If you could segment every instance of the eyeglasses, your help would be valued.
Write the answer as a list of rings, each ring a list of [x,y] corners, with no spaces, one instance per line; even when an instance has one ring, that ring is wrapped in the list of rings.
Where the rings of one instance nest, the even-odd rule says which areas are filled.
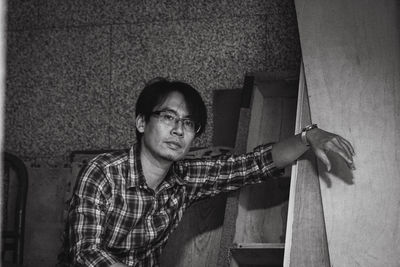
[[[182,126],[185,131],[195,133],[199,133],[201,126],[193,120],[189,118],[181,118],[176,114],[171,111],[166,110],[162,111],[155,111],[150,114],[158,116],[161,122],[166,125],[173,127],[181,121],[182,122]]]

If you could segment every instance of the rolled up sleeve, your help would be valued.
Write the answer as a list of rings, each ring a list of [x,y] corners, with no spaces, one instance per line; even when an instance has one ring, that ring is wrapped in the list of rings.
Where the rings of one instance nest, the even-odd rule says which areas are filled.
[[[252,152],[240,155],[223,156],[215,159],[206,160],[202,159],[196,160],[192,160],[184,162],[180,170],[185,178],[187,185],[190,189],[191,195],[194,200],[206,196],[214,195],[223,192],[235,190],[245,185],[259,183],[264,181],[269,178],[280,177],[283,173],[283,169],[277,168],[273,160],[271,152],[273,144],[267,144],[256,147]]]

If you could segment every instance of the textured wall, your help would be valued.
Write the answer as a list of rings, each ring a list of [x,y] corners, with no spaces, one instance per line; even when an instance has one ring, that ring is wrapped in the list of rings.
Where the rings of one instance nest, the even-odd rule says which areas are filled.
[[[8,3],[8,30],[6,107],[5,122],[5,149],[27,160],[43,159],[52,164],[65,158],[71,150],[121,148],[134,142],[134,105],[139,91],[149,79],[160,76],[187,81],[199,89],[211,113],[212,104],[212,90],[242,87],[245,73],[252,71],[275,71],[298,70],[300,52],[294,6],[291,0],[214,1],[210,0],[138,1],[97,1],[79,0],[61,1],[39,0],[15,0]],[[197,140],[196,146],[208,146],[212,142],[212,122],[204,136]]]
[[[211,113],[213,90],[242,88],[245,73],[256,71],[298,71],[300,52],[293,0],[153,0],[149,1],[117,0],[72,0],[62,1],[40,0],[13,0],[8,2],[7,62],[6,106],[5,111],[5,149],[23,158],[29,165],[29,184],[26,225],[25,262],[27,266],[54,266],[59,245],[59,235],[63,225],[61,208],[65,183],[71,175],[70,168],[63,168],[71,150],[122,148],[134,142],[134,105],[140,90],[146,81],[157,76],[164,76],[189,82],[199,89]],[[212,134],[212,113],[210,115],[209,126],[204,136],[195,143],[199,146],[211,146]]]

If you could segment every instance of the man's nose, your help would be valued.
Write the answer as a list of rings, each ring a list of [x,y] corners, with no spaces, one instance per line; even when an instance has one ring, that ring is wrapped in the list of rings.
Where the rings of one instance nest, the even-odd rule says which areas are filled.
[[[174,126],[172,130],[173,133],[179,135],[179,136],[183,136],[184,131],[183,126],[183,121],[181,120],[176,120]]]

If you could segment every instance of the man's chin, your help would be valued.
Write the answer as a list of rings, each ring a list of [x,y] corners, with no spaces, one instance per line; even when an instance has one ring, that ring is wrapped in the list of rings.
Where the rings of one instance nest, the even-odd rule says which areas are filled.
[[[172,161],[176,161],[181,159],[184,158],[187,153],[186,149],[182,147],[170,146],[166,146],[163,155],[165,159]]]
[[[165,159],[169,161],[177,161],[183,159],[185,156],[187,154],[183,152],[185,151],[174,151],[170,153],[166,153],[164,156],[164,160]]]

